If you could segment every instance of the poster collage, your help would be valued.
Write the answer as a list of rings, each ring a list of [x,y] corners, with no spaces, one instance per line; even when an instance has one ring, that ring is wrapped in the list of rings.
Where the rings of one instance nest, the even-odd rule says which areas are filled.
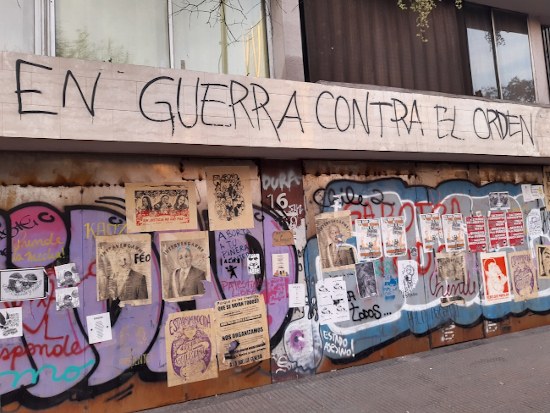
[[[204,282],[210,282],[210,261],[208,231],[197,231],[197,190],[193,181],[173,184],[126,183],[125,190],[127,233],[122,235],[96,236],[96,284],[97,301],[109,300],[112,306],[139,306],[152,304],[152,264],[151,231],[159,232],[162,299],[171,302],[191,301],[205,293]],[[213,308],[187,311],[170,314],[165,326],[168,387],[217,377],[220,371],[270,358],[269,337],[265,302],[263,295],[249,295],[218,301]],[[209,230],[219,230],[253,228],[254,222],[251,189],[251,172],[248,166],[206,168],[208,201]],[[54,295],[57,311],[77,310],[80,306],[81,281],[76,263],[69,263],[53,267],[56,281],[54,292],[48,292],[48,268],[13,269],[0,271],[0,301],[8,303],[41,299]],[[86,324],[89,344],[99,344],[113,339],[110,313],[86,314]],[[23,336],[22,307],[0,308],[0,339]],[[289,276],[289,255],[279,254],[272,261],[277,276]],[[260,268],[260,254],[250,254],[248,268],[251,275]]]
[[[466,253],[478,253],[482,270],[483,300],[487,303],[496,303],[509,300],[521,301],[537,297],[539,279],[550,278],[550,245],[536,245],[536,252],[528,249],[516,252],[507,252],[504,248],[527,246],[526,239],[533,240],[542,235],[542,222],[539,208],[531,210],[525,218],[522,210],[511,210],[509,192],[490,192],[487,216],[479,212],[472,216],[463,217],[461,213],[445,214],[433,213],[417,214],[417,222],[424,253],[434,254],[439,282],[446,284],[468,282]],[[397,259],[398,288],[404,298],[413,296],[419,278],[417,261],[410,259],[406,235],[407,225],[405,216],[400,216],[366,219],[357,219],[352,223],[350,211],[339,211],[339,205],[335,204],[335,211],[318,214],[315,219],[319,251],[319,264],[323,279],[317,282],[316,288],[320,322],[325,323],[349,320],[349,312],[341,309],[347,307],[347,296],[338,294],[342,284],[345,292],[345,278],[354,275],[356,288],[354,292],[364,299],[379,296],[380,292],[377,286],[376,262],[384,257]],[[525,200],[544,199],[543,185],[522,185]],[[451,299],[447,297],[440,300],[442,305],[459,304],[462,298]]]

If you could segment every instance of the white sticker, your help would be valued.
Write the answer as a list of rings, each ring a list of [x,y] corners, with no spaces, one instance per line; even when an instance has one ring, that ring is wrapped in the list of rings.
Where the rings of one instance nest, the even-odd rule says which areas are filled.
[[[109,313],[99,313],[101,314],[91,315],[86,317],[87,322],[88,340],[89,344],[92,344],[112,340],[111,322]]]
[[[289,308],[296,308],[305,307],[305,301],[306,289],[304,284],[296,283],[294,284],[289,284],[288,286]]]

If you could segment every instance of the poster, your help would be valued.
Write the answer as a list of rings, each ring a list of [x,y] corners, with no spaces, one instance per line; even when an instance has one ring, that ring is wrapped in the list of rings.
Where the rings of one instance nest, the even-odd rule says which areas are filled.
[[[159,234],[162,287],[163,300],[172,302],[193,300],[197,296],[203,295],[205,291],[203,281],[210,281],[208,231],[190,231],[192,232],[163,233]]]
[[[402,260],[398,262],[398,283],[399,289],[402,293],[404,298],[410,297],[414,295],[413,290],[417,286],[418,282],[418,265],[416,261],[410,260]]]
[[[476,216],[470,216],[466,217],[466,223],[468,243],[468,250],[474,253],[483,252],[487,252],[487,241],[486,224],[485,217],[481,215]]]
[[[480,256],[483,275],[483,281],[485,301],[490,302],[503,300],[509,298],[510,288],[508,276],[509,272],[506,257],[506,253],[502,252],[495,252],[493,253],[481,253]]]
[[[448,214],[442,215],[443,230],[446,250],[448,252],[465,251],[465,235],[464,231],[463,226],[462,214],[458,213],[456,214]]]
[[[294,232],[291,230],[285,230],[281,231],[274,231],[272,234],[272,246],[289,246],[294,245]]]
[[[513,247],[518,246],[524,245],[525,241],[525,233],[523,219],[523,215],[522,211],[507,211],[506,214],[506,222],[508,241],[509,246]]]
[[[188,230],[197,228],[197,212],[196,189],[194,182],[184,182],[175,184],[161,185],[138,183],[125,183],[125,197],[127,224],[127,232],[131,233],[170,230]]]
[[[23,334],[22,307],[14,307],[10,308],[0,308],[0,339],[6,339],[16,337],[21,337]]]
[[[87,324],[88,340],[89,344],[93,344],[112,340],[112,335],[110,315],[109,313],[101,313],[94,315],[90,315],[86,317]]]
[[[374,262],[370,262],[360,263],[356,265],[356,278],[358,289],[359,296],[362,298],[368,298],[378,296],[378,291],[374,266]]]
[[[149,234],[129,234],[131,235],[96,236],[96,261],[97,301],[109,299],[116,300],[126,304],[137,305],[151,304],[151,239]]]
[[[261,274],[260,254],[255,253],[253,254],[247,254],[246,258],[247,260],[247,271],[249,275],[254,275]]]
[[[248,295],[215,302],[215,319],[218,361],[220,371],[270,358],[270,344],[265,303],[263,295]]]
[[[252,175],[249,166],[238,166],[234,167],[212,167],[206,168],[207,182],[207,195],[209,226],[209,230],[219,230],[253,228],[254,222],[251,189],[251,183]]]
[[[41,299],[47,296],[48,285],[43,266],[35,268],[9,269],[0,271],[0,301],[7,302]]]
[[[170,314],[165,325],[166,356],[168,387],[205,380],[218,377],[214,329],[214,310],[210,309],[179,312]]]
[[[272,273],[274,277],[287,277],[289,274],[289,253],[278,253],[276,254],[272,254]]]
[[[288,285],[289,308],[298,308],[305,307],[306,303],[305,299],[306,295],[306,288],[305,284],[297,283],[292,283]]]
[[[534,200],[531,187],[533,186],[530,184],[523,184],[521,185],[523,200],[525,203],[534,201]]]
[[[466,279],[467,271],[465,253],[459,252],[452,253],[440,252],[436,254],[436,261],[438,273],[438,277],[442,280],[451,281],[463,281]]]
[[[514,296],[514,301],[521,301],[537,297],[538,293],[538,286],[535,266],[534,266],[532,257],[529,251],[512,252],[508,256],[510,267],[510,276],[512,284],[512,289]]]
[[[317,302],[319,319],[319,323],[323,324],[347,321],[350,319],[349,310],[349,304],[347,298],[347,290],[345,280],[341,277],[335,277],[333,278],[327,278],[316,283]]]
[[[508,246],[507,230],[506,225],[506,213],[503,211],[490,211],[487,219],[488,225],[489,239],[490,249],[494,250]]]
[[[56,300],[56,311],[78,308],[80,307],[80,303],[79,292],[78,287],[68,287],[66,288],[57,288],[55,292]]]
[[[420,224],[420,229],[424,252],[433,252],[436,244],[443,238],[442,226],[441,225],[441,216],[437,213],[431,213],[427,214],[419,214]]]
[[[315,217],[317,236],[322,269],[326,271],[330,271],[353,268],[356,261],[355,256],[354,247],[346,241],[351,237],[351,224],[350,211],[339,211],[337,212],[329,212],[320,214]]]
[[[405,216],[399,216],[397,217],[386,217],[381,219],[381,226],[385,256],[390,257],[398,257],[406,255],[407,251],[407,245],[405,223]]]
[[[61,265],[54,267],[56,277],[56,281],[57,287],[68,287],[77,285],[80,281],[80,278],[74,263],[69,263]]]
[[[543,235],[543,226],[540,211],[539,209],[532,209],[527,216],[526,221],[527,233],[530,239],[534,239]]]
[[[550,278],[550,245],[537,245],[538,276],[539,278],[548,279]]]
[[[489,208],[491,211],[500,210],[505,210],[510,208],[509,193],[507,192],[489,192]]]
[[[358,261],[362,262],[377,259],[382,257],[382,247],[380,225],[380,219],[355,219],[355,227],[357,243]]]

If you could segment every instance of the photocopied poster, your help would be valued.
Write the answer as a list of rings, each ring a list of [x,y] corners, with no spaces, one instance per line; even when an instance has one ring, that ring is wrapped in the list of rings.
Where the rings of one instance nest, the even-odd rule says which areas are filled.
[[[138,305],[151,304],[151,238],[149,234],[128,234],[130,235],[96,236],[96,267],[97,297],[98,301],[109,299],[114,300],[118,299],[122,304]]]
[[[529,299],[536,298],[538,295],[538,286],[535,266],[534,266],[532,257],[529,251],[521,251],[508,254],[510,269],[510,273],[512,284],[512,289],[514,296],[514,301],[523,301]]]
[[[159,234],[162,287],[162,296],[165,301],[173,302],[193,300],[197,296],[203,295],[205,291],[203,281],[211,281],[210,275],[208,231],[191,231],[189,232],[165,233]]]
[[[450,253],[440,252],[436,254],[436,261],[438,273],[438,277],[443,280],[450,281],[463,281],[466,279],[467,271],[465,256],[465,254],[461,252]]]
[[[57,287],[69,287],[77,285],[80,281],[80,278],[74,263],[69,263],[61,265],[54,267],[56,277],[56,281]]]
[[[8,269],[0,271],[0,301],[7,302],[41,299],[46,297],[48,290],[48,285],[43,267],[36,268]]]
[[[424,252],[433,252],[436,245],[443,237],[443,234],[440,215],[437,213],[431,213],[427,214],[419,214],[420,225],[420,229]]]
[[[505,300],[509,298],[510,292],[509,278],[508,275],[509,273],[506,256],[506,252],[495,252],[493,253],[481,253],[480,256],[483,275],[483,280],[485,301],[490,302]]]
[[[254,222],[251,189],[252,172],[248,166],[227,167],[210,167],[206,168],[207,181],[207,193],[209,225],[209,230],[219,230],[253,228]]]
[[[398,216],[396,217],[385,217],[381,219],[381,229],[385,256],[390,257],[398,257],[406,255],[407,251],[407,246],[405,222],[405,216]]]
[[[132,233],[171,230],[188,230],[197,228],[197,212],[196,189],[194,182],[184,182],[176,184],[160,185],[141,183],[125,183],[125,199],[127,223],[127,232]]]
[[[532,209],[527,216],[526,221],[527,233],[530,239],[534,239],[539,237],[543,235],[543,226],[540,211],[539,209]]]
[[[289,274],[289,253],[278,253],[276,254],[272,254],[272,273],[274,277],[287,277]]]
[[[56,298],[56,309],[57,311],[69,309],[80,308],[80,300],[78,287],[68,287],[66,288],[57,288],[55,292]]]
[[[508,241],[510,247],[519,246],[524,245],[525,241],[525,232],[523,220],[523,215],[522,211],[507,211],[506,214],[506,222]]]
[[[510,208],[509,196],[509,192],[489,192],[489,207],[491,211],[498,210],[505,210]]]
[[[506,247],[508,246],[507,230],[506,225],[506,213],[503,211],[490,211],[487,219],[488,225],[489,239],[490,249],[496,249]]]
[[[6,339],[16,337],[21,337],[23,334],[22,307],[14,307],[10,308],[0,308],[0,339]]]
[[[550,279],[550,245],[537,245],[537,250],[538,272],[538,278],[546,279]]]
[[[480,215],[470,216],[466,217],[466,223],[468,243],[468,250],[473,253],[483,252],[487,252],[487,238],[486,221],[484,216]]]
[[[248,295],[215,302],[215,322],[217,345],[217,354],[220,371],[263,360],[270,359],[270,344],[265,303],[263,295]]]
[[[249,275],[254,275],[261,274],[261,269],[260,254],[256,253],[252,253],[254,254],[247,254],[246,258],[247,262],[247,271]]]
[[[465,251],[465,235],[464,231],[463,226],[462,214],[457,213],[455,214],[446,214],[442,215],[443,233],[444,233],[445,247],[447,252]]]
[[[412,260],[402,260],[398,262],[398,283],[399,289],[402,293],[404,298],[410,297],[414,295],[413,290],[417,286],[418,282],[418,265],[416,261]]]
[[[110,315],[109,313],[101,313],[94,315],[90,315],[86,317],[87,324],[88,340],[89,344],[93,344],[112,340],[112,335]]]
[[[378,296],[378,291],[374,266],[374,262],[370,261],[371,262],[360,263],[356,265],[356,277],[358,289],[359,296],[362,298],[368,298]]]
[[[327,278],[316,283],[316,290],[319,319],[319,324],[324,324],[344,321],[348,321],[350,319],[349,310],[349,304],[347,300],[347,292],[345,280],[341,277],[336,277],[332,278]]]
[[[361,262],[374,260],[382,257],[382,245],[381,238],[380,219],[355,219],[355,229],[357,242],[358,260]]]
[[[341,269],[352,269],[356,261],[353,245],[346,242],[351,236],[351,220],[350,211],[338,211],[336,212],[329,212],[320,214],[315,217],[315,221],[322,269],[326,271],[333,271]]]
[[[306,288],[305,284],[297,283],[288,284],[289,308],[298,308],[305,307],[306,303]]]
[[[214,331],[214,309],[205,309],[174,313],[170,314],[165,325],[165,335],[168,387],[205,380],[218,377],[216,357],[216,343]]]

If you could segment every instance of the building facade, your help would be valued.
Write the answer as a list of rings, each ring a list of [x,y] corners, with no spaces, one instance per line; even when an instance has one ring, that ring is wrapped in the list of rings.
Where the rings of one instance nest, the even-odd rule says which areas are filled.
[[[0,299],[0,399],[2,407],[29,410],[133,411],[239,390],[548,324],[550,282],[545,273],[544,244],[550,244],[549,203],[550,116],[548,79],[550,7],[538,1],[479,1],[457,10],[452,2],[439,2],[422,43],[414,17],[388,1],[308,0],[265,3],[242,1],[242,11],[229,2],[204,10],[187,1],[97,1],[38,1],[7,2],[0,16],[0,114],[2,143],[0,157],[0,269],[6,269],[5,289],[16,271],[44,267],[49,292],[37,300]],[[191,185],[198,220],[184,232],[207,231],[209,274],[203,282],[205,293],[191,300],[167,300],[163,292],[166,275],[162,244],[164,235],[183,232],[179,226],[137,231],[150,235],[149,301],[146,305],[122,305],[115,299],[98,299],[99,278],[106,270],[97,253],[97,241],[130,233],[128,211],[138,212],[128,194],[129,184],[148,186]],[[262,295],[266,308],[270,358],[219,371],[216,377],[168,388],[167,321],[176,314],[215,308],[217,300]],[[227,229],[213,225],[212,170],[247,170],[246,187],[251,223]],[[56,309],[56,267],[70,263],[76,266],[79,306],[71,310]],[[330,225],[349,230],[339,242],[352,250],[354,258],[341,264],[328,260]],[[108,313],[113,339],[91,344],[87,316]],[[319,288],[336,280],[345,285],[345,299],[324,301]],[[7,314],[21,307],[22,335],[9,336]],[[294,285],[302,285],[305,306],[290,307]],[[325,315],[340,305],[344,308],[342,319]],[[260,254],[258,271],[248,263],[252,254]],[[400,235],[394,250],[388,237]]]

